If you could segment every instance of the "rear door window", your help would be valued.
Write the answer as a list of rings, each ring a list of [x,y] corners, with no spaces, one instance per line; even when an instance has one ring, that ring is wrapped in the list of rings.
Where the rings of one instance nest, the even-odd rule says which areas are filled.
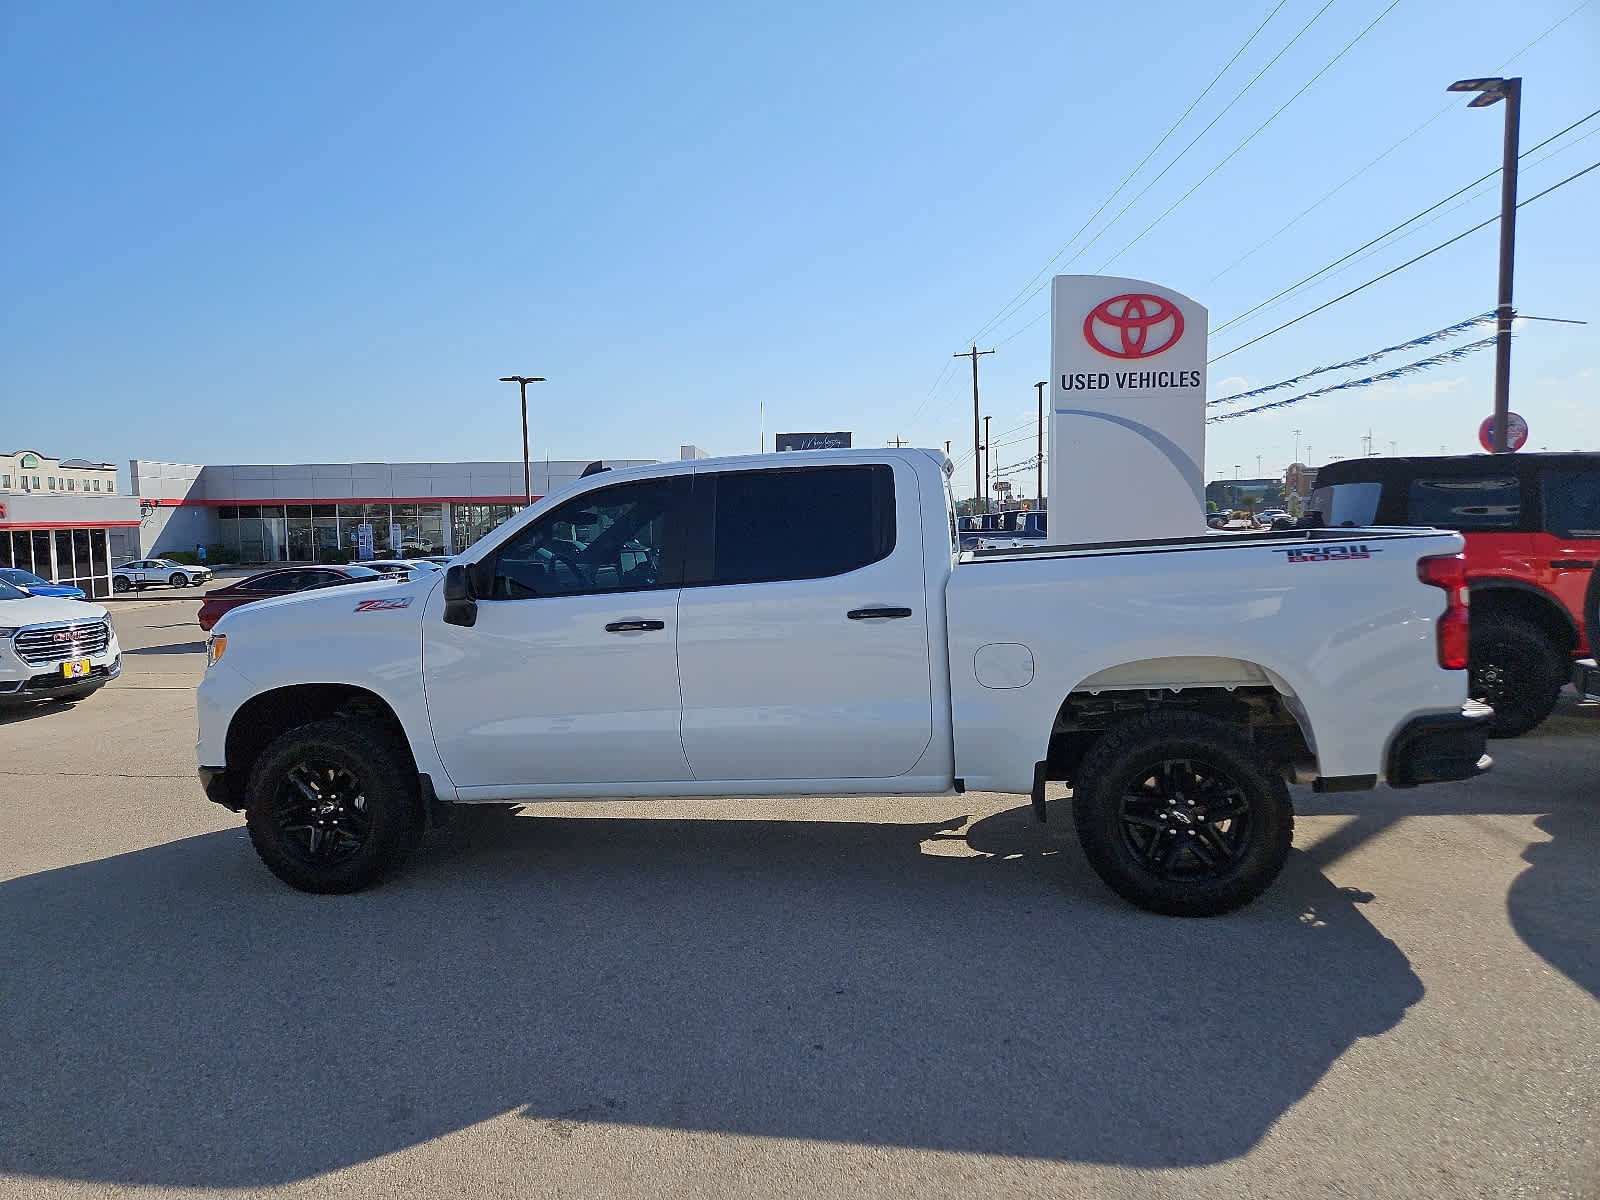
[[[1411,483],[1408,497],[1407,524],[1463,531],[1517,530],[1521,520],[1520,480],[1514,475],[1486,477],[1446,477],[1418,478]]]
[[[1544,520],[1545,531],[1566,539],[1600,539],[1600,470],[1563,469],[1546,471],[1542,481]]]
[[[887,464],[721,473],[716,475],[711,563],[698,565],[696,583],[730,584],[812,579],[842,575],[889,557],[896,539],[893,469]]]

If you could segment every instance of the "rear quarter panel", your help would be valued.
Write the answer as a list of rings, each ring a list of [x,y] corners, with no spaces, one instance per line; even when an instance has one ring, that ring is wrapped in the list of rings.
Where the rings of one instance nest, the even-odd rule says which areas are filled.
[[[1124,665],[1176,657],[1229,659],[1255,665],[1278,690],[1291,696],[1324,776],[1381,774],[1388,741],[1402,721],[1420,713],[1454,711],[1467,699],[1466,673],[1437,666],[1435,620],[1445,609],[1444,593],[1418,581],[1414,564],[1423,555],[1460,552],[1460,535],[1388,530],[1336,543],[1364,548],[1365,557],[1292,560],[1285,547],[1309,548],[1323,543],[1272,539],[1181,548],[1076,551],[1066,548],[1058,555],[965,561],[955,570],[947,590],[956,770],[971,788],[1024,793],[1031,789],[1033,764],[1044,758],[1053,721],[1064,699],[1092,675]],[[1022,643],[1032,650],[1035,674],[1026,686],[1003,689],[982,686],[974,665],[979,648],[991,643]]]

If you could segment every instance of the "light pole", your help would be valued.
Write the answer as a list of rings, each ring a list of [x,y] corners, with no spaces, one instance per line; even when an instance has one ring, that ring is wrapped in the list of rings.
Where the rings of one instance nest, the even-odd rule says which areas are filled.
[[[1468,107],[1487,107],[1501,100],[1506,102],[1503,147],[1497,314],[1496,366],[1492,449],[1495,454],[1507,452],[1513,283],[1521,84],[1521,77],[1456,80],[1447,90],[1455,92],[1477,92]]]
[[[1043,472],[1044,450],[1044,391],[1050,381],[1038,381],[1035,385],[1038,403],[1038,415],[1036,461],[1036,476],[1037,506],[1040,511],[1044,511],[1044,479]]]
[[[990,428],[991,416],[985,415],[983,419],[983,487],[984,491],[983,500],[983,512],[987,514],[992,511],[989,492],[990,456]]]
[[[528,436],[526,390],[528,384],[548,381],[543,377],[510,376],[512,377],[500,377],[500,382],[514,382],[520,385],[522,436],[526,505],[531,506],[532,502]]]

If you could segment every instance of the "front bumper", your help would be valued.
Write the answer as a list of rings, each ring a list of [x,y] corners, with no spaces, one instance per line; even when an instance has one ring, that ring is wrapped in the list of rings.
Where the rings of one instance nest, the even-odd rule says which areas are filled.
[[[1470,700],[1459,713],[1432,714],[1414,718],[1403,725],[1391,744],[1385,778],[1391,787],[1407,788],[1429,783],[1465,780],[1484,773],[1492,767],[1492,760],[1487,753],[1487,727],[1494,711],[1487,706]]]
[[[120,676],[120,654],[103,661],[98,658],[92,659],[90,672],[87,676],[65,677],[57,671],[41,670],[22,679],[0,680],[0,700],[15,699],[43,699],[67,691],[101,686]]]
[[[1595,659],[1578,660],[1573,666],[1572,684],[1584,700],[1600,700],[1600,667]]]
[[[241,811],[243,807],[243,798],[232,798],[229,792],[226,767],[216,767],[200,766],[198,770],[199,779],[203,790],[208,799],[234,812]]]

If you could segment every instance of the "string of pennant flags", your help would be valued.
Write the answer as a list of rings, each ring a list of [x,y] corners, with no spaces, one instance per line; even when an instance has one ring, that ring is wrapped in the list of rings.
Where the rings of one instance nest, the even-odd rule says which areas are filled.
[[[1264,411],[1287,407],[1307,399],[1349,389],[1360,388],[1395,379],[1463,358],[1471,354],[1495,345],[1498,337],[1492,336],[1382,372],[1361,379],[1351,380],[1306,392],[1278,401],[1208,417],[1205,423],[1210,424],[1233,419]]]
[[[1350,360],[1319,367],[1282,381],[1241,392],[1206,402],[1210,408],[1252,398],[1295,385],[1319,375],[1369,365],[1391,354],[1435,343],[1492,323],[1496,320],[1494,311],[1490,311],[1407,341],[1390,346]],[[1429,360],[1421,360],[1428,365],[1438,365]],[[1421,364],[1413,364],[1413,368],[1422,369]],[[1374,376],[1372,382],[1378,381],[1382,376]]]

